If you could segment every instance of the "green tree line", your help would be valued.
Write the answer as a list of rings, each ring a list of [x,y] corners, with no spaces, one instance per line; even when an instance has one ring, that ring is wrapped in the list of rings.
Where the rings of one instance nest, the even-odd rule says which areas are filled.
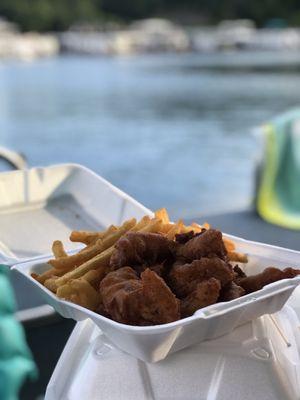
[[[300,4],[298,0],[225,0],[103,0],[0,0],[0,15],[18,24],[22,30],[51,31],[59,31],[67,29],[75,22],[90,22],[95,23],[115,18],[119,20],[129,21],[135,19],[163,15],[176,12],[179,20],[181,10],[198,16],[208,23],[213,23],[223,19],[244,18],[249,18],[255,21],[258,26],[263,26],[269,19],[281,18],[291,25],[300,25]]]

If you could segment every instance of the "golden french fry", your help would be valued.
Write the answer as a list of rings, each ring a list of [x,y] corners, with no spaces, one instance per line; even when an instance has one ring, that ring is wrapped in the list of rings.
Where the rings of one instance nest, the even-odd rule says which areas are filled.
[[[138,229],[139,232],[143,232],[156,233],[160,231],[163,224],[161,220],[156,218],[154,218],[150,220],[148,224],[147,224],[143,227],[140,229]]]
[[[235,250],[235,246],[234,242],[227,238],[223,237],[223,241],[227,251],[229,252],[233,252]]]
[[[88,282],[96,289],[98,289],[99,284],[106,274],[106,273],[105,269],[98,269],[94,270],[91,270],[84,274],[80,279],[86,280]]]
[[[207,223],[206,222],[202,225],[196,224],[198,223],[193,222],[190,226],[185,226],[186,232],[188,232],[192,230],[195,232],[193,233],[198,233],[202,231],[204,229],[210,229],[210,225]]]
[[[194,231],[194,233],[200,233],[203,229],[204,228],[200,225],[194,222],[188,227],[189,229]]]
[[[114,250],[114,246],[112,246],[88,260],[76,268],[62,276],[63,277],[58,278],[56,282],[58,287],[64,284],[69,280],[78,278],[90,270],[108,266],[110,258]],[[103,247],[111,243],[115,244],[116,241],[128,231],[133,228],[136,224],[136,219],[132,219],[127,221],[119,228],[117,232],[112,234],[106,238],[103,242]]]
[[[86,281],[88,282],[97,290],[101,280],[103,279],[106,274],[106,269],[102,269],[100,268],[96,270],[91,270],[84,274],[84,275],[77,279],[81,280],[81,279]],[[57,281],[58,276],[51,276],[53,277],[46,280],[44,285],[50,290],[54,292],[58,291],[57,290],[56,279]]]
[[[45,286],[52,291],[56,292],[58,288],[66,284],[68,281],[80,278],[82,277],[92,270],[99,270],[100,280],[108,270],[110,258],[114,250],[114,245],[118,239],[124,235],[128,231],[155,232],[159,232],[163,224],[161,220],[156,218],[151,219],[150,217],[146,216],[137,224],[135,219],[127,221],[115,232],[105,238],[101,244],[105,247],[112,243],[111,247],[108,248],[70,271],[65,273],[65,270],[57,276],[53,276],[58,269],[52,269],[51,273],[48,272],[47,279],[43,278]],[[89,276],[94,278],[95,274],[91,272]]]
[[[102,232],[82,231],[75,231],[71,232],[70,239],[73,242],[79,242],[83,243],[87,245],[93,244],[95,242],[99,239],[103,239],[104,238],[108,235],[116,231],[117,231],[118,228],[113,225],[111,225],[106,230]]]
[[[110,257],[113,253],[114,249],[114,245],[82,264],[78,267],[67,273],[61,277],[56,280],[56,286],[58,287],[64,284],[69,280],[79,278],[86,273],[91,270],[101,268],[104,272],[109,266]],[[148,219],[146,218],[130,229],[130,231],[134,231],[137,226],[144,226],[138,231],[145,232],[151,232],[158,231],[162,223],[161,221],[156,219],[152,219],[147,223]],[[128,221],[125,223],[123,225],[120,229],[124,228],[120,237],[124,235],[128,230],[125,229],[125,225],[127,229],[128,226],[133,224],[132,219],[129,225]]]
[[[56,293],[57,289],[56,281],[58,277],[56,276],[52,276],[52,277],[44,281],[44,286],[51,291],[55,293]]]
[[[117,231],[119,227],[118,227],[114,225],[110,225],[106,230],[106,231],[103,232],[103,236],[102,238],[104,238],[108,235],[112,233]],[[101,238],[101,236],[99,237]]]
[[[149,216],[144,216],[134,227],[130,229],[130,232],[135,232],[140,230],[145,227],[150,223],[151,219]]]
[[[191,227],[197,232],[202,230],[203,228],[204,227],[194,222],[191,224]]]
[[[52,251],[54,255],[55,258],[58,259],[62,257],[67,257],[67,254],[64,249],[63,244],[60,240],[55,240],[52,245]]]
[[[69,238],[71,242],[80,242],[88,245],[89,244],[93,241],[97,239],[99,235],[99,232],[85,231],[72,231]]]
[[[100,253],[103,249],[103,244],[102,239],[98,239],[96,243],[95,244],[88,247],[82,251],[72,255],[57,259],[53,259],[48,261],[49,264],[53,267],[57,269],[62,269],[67,270],[80,265],[91,258]]]
[[[191,226],[187,226],[183,225],[180,231],[180,233],[187,233],[193,231],[194,233],[196,232],[197,234],[197,231]]]
[[[57,288],[60,286],[64,285],[67,281],[71,279],[75,279],[79,278],[86,273],[91,270],[100,268],[105,270],[109,265],[110,258],[114,250],[114,247],[110,247],[110,248],[97,255],[91,259],[80,265],[80,266],[58,278],[54,281]]]
[[[148,226],[152,220],[148,216],[144,216],[138,224],[136,224],[136,220],[134,218],[128,221],[125,221],[123,225],[115,232],[108,235],[102,242],[102,249],[96,247],[101,243],[97,241],[96,245],[90,246],[78,253],[68,257],[66,259],[54,260],[50,260],[49,263],[55,267],[45,272],[36,279],[43,284],[46,280],[52,277],[53,275],[60,276],[64,275],[71,270],[83,264],[90,259],[93,259],[97,254],[115,244],[119,238],[129,230],[140,229]],[[106,231],[115,231],[110,229],[111,227]],[[97,265],[97,259],[94,264]],[[53,281],[51,284],[53,289]],[[93,255],[93,253],[97,253]]]
[[[117,229],[114,229],[111,231],[108,230],[106,234],[102,239],[102,248],[101,252],[112,246],[117,242],[122,235],[126,233],[127,229],[129,226],[133,225],[131,220],[125,222],[122,226]],[[150,221],[150,217],[149,216],[145,216],[135,225],[132,228],[128,229],[130,231],[136,231],[142,228],[147,225]],[[83,249],[79,252],[82,253],[86,251],[87,249],[91,247],[91,245],[90,245]]]
[[[176,234],[181,233],[182,229],[183,229],[184,225],[182,220],[180,220],[176,223],[175,223],[167,233],[166,236],[169,240],[173,240]]]
[[[174,223],[164,223],[162,226],[161,231],[160,231],[162,234],[166,234],[174,225]]]
[[[90,283],[82,279],[72,280],[66,284],[58,288],[57,292],[57,296],[65,300],[70,301],[88,309],[95,311],[98,307],[100,303],[100,296],[98,292],[92,287]]]
[[[132,219],[124,222],[122,226],[121,226],[114,232],[106,236],[103,240],[103,250],[107,249],[112,246],[127,232],[131,230],[137,226],[135,217]]]
[[[86,247],[74,255],[68,256],[64,250],[63,245],[60,241],[55,241],[52,247],[55,259],[48,261],[52,268],[40,275],[32,273],[32,277],[43,284],[60,298],[77,304],[94,311],[98,310],[101,302],[101,297],[98,291],[99,285],[101,281],[110,270],[110,259],[115,250],[115,245],[120,238],[124,236],[128,232],[138,232],[161,233],[170,240],[174,240],[176,234],[184,233],[192,231],[198,233],[205,229],[209,229],[210,225],[207,223],[201,225],[194,223],[186,227],[181,219],[175,223],[171,223],[166,209],[163,208],[156,211],[154,219],[147,216],[143,217],[138,223],[133,219],[124,222],[122,226],[116,227],[112,225],[103,232],[77,231],[71,232],[70,241],[86,243]],[[229,260],[244,263],[248,262],[247,255],[241,253],[235,252],[235,246],[234,242],[227,238],[223,238],[224,244],[227,250]]]
[[[162,208],[156,211],[155,212],[155,218],[162,220],[163,224],[169,224],[170,221],[169,216],[167,212],[166,208]]]
[[[30,275],[32,276],[32,277],[42,284],[48,279],[52,278],[53,276],[57,276],[57,277],[61,276],[70,270],[70,269],[65,270],[63,269],[57,270],[59,269],[52,268],[39,275],[34,273]]]
[[[228,254],[227,254],[230,261],[234,261],[243,263],[247,263],[248,262],[248,258],[246,254],[235,252],[233,252],[229,251]]]

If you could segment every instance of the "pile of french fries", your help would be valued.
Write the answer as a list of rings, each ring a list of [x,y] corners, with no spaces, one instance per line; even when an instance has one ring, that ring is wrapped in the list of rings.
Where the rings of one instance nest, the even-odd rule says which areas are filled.
[[[76,254],[68,255],[65,251],[62,242],[57,240],[53,242],[52,250],[55,257],[48,262],[51,268],[40,275],[32,273],[32,277],[56,294],[60,298],[77,304],[94,311],[98,309],[101,301],[98,290],[99,284],[105,275],[110,271],[109,266],[111,256],[114,251],[114,247],[117,241],[124,235],[129,232],[140,232],[159,233],[165,236],[170,240],[174,239],[176,234],[184,233],[190,231],[199,232],[204,228],[208,229],[210,227],[207,223],[200,225],[193,223],[189,226],[184,225],[182,219],[175,223],[171,223],[167,212],[164,208],[155,212],[154,217],[145,216],[139,222],[134,218],[126,221],[119,227],[112,225],[105,230],[100,232],[80,231],[73,231],[70,236],[71,242],[79,242],[87,245]],[[247,257],[243,254],[235,252],[235,246],[233,242],[227,238],[223,238],[224,243],[228,252],[228,256],[231,261],[243,262],[247,262]]]

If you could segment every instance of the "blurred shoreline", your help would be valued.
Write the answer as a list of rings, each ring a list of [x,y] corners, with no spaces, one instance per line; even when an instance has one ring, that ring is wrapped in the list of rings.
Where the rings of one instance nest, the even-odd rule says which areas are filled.
[[[60,46],[58,38],[52,34],[41,34],[36,32],[20,33],[17,25],[0,18],[0,60],[6,60],[15,59],[25,61],[29,61],[43,57],[56,56],[60,51]]]
[[[43,57],[51,57],[62,53],[97,56],[124,56],[136,54],[155,53],[185,53],[189,52],[202,53],[210,53],[226,51],[298,51],[300,47],[300,28],[265,28],[257,29],[251,20],[243,20],[223,21],[216,26],[202,27],[193,27],[177,25],[166,19],[153,18],[134,22],[125,28],[115,24],[108,24],[98,29],[90,25],[75,25],[65,32],[44,34],[33,32],[21,33],[16,25],[0,18],[0,60],[17,59],[28,61]]]

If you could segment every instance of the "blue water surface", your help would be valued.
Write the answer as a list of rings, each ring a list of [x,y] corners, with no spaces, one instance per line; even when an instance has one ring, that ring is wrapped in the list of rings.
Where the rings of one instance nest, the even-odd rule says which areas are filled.
[[[1,145],[6,145],[25,154],[30,165],[45,165],[64,162],[74,162],[84,164],[97,172],[150,208],[167,207],[172,217],[191,217],[247,207],[252,200],[255,160],[259,148],[250,130],[274,115],[298,104],[300,99],[300,75],[296,68],[289,70],[290,63],[299,63],[295,55],[276,54],[224,54],[210,55],[152,55],[117,58],[77,57],[66,56],[29,62],[7,62],[0,65],[0,125]]]

